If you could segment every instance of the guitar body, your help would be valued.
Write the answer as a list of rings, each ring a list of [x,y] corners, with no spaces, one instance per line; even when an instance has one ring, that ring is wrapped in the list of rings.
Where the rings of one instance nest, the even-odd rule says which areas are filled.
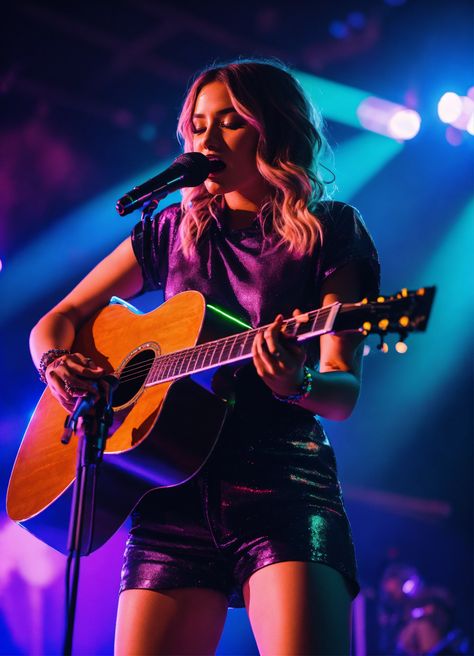
[[[152,489],[179,485],[197,473],[209,456],[219,436],[229,404],[211,389],[213,377],[207,371],[204,380],[188,377],[144,387],[154,357],[188,348],[229,331],[229,324],[218,325],[218,320],[207,311],[203,296],[197,292],[185,292],[172,298],[151,313],[141,315],[120,304],[109,305],[92,318],[79,332],[72,349],[89,356],[108,373],[114,373],[121,381],[114,395],[114,419],[95,490],[95,517],[89,518],[81,552],[88,553],[100,547],[122,524],[143,495]],[[13,468],[7,495],[7,511],[9,516],[56,549],[66,553],[69,513],[76,468],[78,436],[74,436],[66,446],[60,442],[67,413],[46,388],[26,431]]]

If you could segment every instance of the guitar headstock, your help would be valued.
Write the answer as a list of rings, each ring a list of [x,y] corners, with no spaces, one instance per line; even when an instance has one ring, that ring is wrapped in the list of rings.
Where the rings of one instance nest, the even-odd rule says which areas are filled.
[[[343,304],[335,322],[335,331],[348,330],[356,330],[366,335],[376,333],[382,338],[379,347],[385,351],[384,344],[384,335],[391,333],[398,333],[400,337],[399,344],[404,342],[409,333],[422,331],[426,329],[431,310],[436,288],[433,286],[412,290],[403,289],[399,292],[391,296],[380,296],[372,302],[367,299],[355,304]]]

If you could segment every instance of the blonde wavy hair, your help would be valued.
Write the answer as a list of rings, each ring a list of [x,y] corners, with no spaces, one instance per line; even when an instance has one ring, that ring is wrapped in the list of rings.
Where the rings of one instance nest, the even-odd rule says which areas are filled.
[[[305,95],[299,83],[281,64],[262,60],[240,60],[206,69],[197,76],[187,93],[178,122],[178,137],[186,152],[193,149],[192,118],[197,97],[203,87],[216,80],[225,84],[235,108],[259,133],[256,154],[257,169],[271,187],[270,196],[261,209],[262,215],[270,216],[272,229],[287,246],[289,251],[299,255],[311,253],[318,241],[322,244],[323,234],[321,223],[313,213],[315,206],[326,194],[326,185],[321,175],[320,157],[325,150],[329,150],[321,128],[322,120]],[[224,197],[210,195],[203,184],[197,187],[183,189],[181,206],[182,218],[180,229],[181,247],[188,258],[204,234],[211,220],[224,205]]]

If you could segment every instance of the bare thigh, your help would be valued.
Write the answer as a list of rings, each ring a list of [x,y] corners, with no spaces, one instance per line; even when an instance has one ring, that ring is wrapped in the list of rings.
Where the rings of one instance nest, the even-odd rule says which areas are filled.
[[[312,655],[329,656],[348,656],[350,652],[350,613],[351,599],[343,576],[334,569],[319,563],[289,561],[269,565],[253,573],[245,583],[243,589],[245,603],[254,635],[261,655],[266,656]]]
[[[178,654],[183,655],[193,654],[200,655],[214,654],[221,636],[227,613],[228,602],[225,596],[216,590],[197,588],[184,588],[159,591],[140,589],[132,589],[122,592],[119,599],[115,640],[115,652],[116,656]]]

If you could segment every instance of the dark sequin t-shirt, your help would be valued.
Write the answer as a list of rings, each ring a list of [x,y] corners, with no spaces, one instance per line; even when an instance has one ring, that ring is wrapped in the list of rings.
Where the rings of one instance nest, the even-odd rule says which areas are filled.
[[[165,300],[185,290],[198,290],[205,296],[206,300],[229,310],[254,327],[270,323],[279,312],[288,317],[296,307],[305,312],[319,308],[321,300],[321,285],[328,276],[350,262],[358,262],[361,266],[361,294],[370,297],[377,294],[379,285],[379,264],[375,246],[358,211],[350,205],[334,201],[326,201],[318,204],[315,213],[322,225],[324,234],[323,245],[317,246],[311,254],[301,256],[289,253],[286,246],[278,243],[278,239],[264,234],[263,222],[260,215],[249,228],[232,230],[227,227],[224,217],[212,220],[211,227],[199,244],[198,252],[188,260],[180,248],[179,227],[181,212],[178,204],[167,207],[153,219],[147,230],[140,221],[132,230],[132,246],[143,273],[144,285],[143,291],[162,288]]]
[[[333,450],[318,419],[302,408],[275,400],[250,361],[235,378],[235,406],[227,418],[217,446],[201,472],[193,479],[203,490],[206,516],[220,547],[220,558],[224,555],[235,571],[229,603],[237,608],[244,605],[241,588],[243,580],[256,569],[281,560],[298,560],[322,562],[340,571],[348,580],[353,597],[358,591],[355,552],[341,494]],[[379,264],[374,244],[357,210],[341,202],[321,202],[314,211],[323,226],[324,240],[311,254],[300,256],[292,254],[274,236],[269,238],[265,222],[260,214],[248,229],[229,230],[224,216],[213,220],[195,255],[188,261],[181,250],[178,231],[181,214],[178,204],[167,207],[148,224],[138,223],[132,231],[133,249],[142,269],[144,284],[143,291],[162,288],[166,299],[185,290],[199,290],[208,301],[227,309],[255,327],[271,322],[279,312],[288,317],[296,306],[305,311],[320,307],[322,283],[332,273],[351,262],[359,263],[360,295],[376,296],[379,284]],[[152,587],[157,576],[161,586],[170,586],[169,580],[161,579],[164,566],[157,573],[155,548],[145,551],[142,543],[152,521],[161,548],[169,542],[168,533],[159,527],[163,519],[158,492],[149,494],[135,511],[133,535],[130,541],[125,587]],[[181,540],[192,538],[192,529],[184,521],[180,511],[173,520],[172,535],[179,534]],[[317,339],[307,357],[310,363],[318,364]],[[168,558],[174,563],[179,544],[170,544]],[[136,570],[134,553],[145,573],[132,575]],[[185,553],[189,555],[189,544],[185,541]],[[213,560],[208,566],[214,571]]]

